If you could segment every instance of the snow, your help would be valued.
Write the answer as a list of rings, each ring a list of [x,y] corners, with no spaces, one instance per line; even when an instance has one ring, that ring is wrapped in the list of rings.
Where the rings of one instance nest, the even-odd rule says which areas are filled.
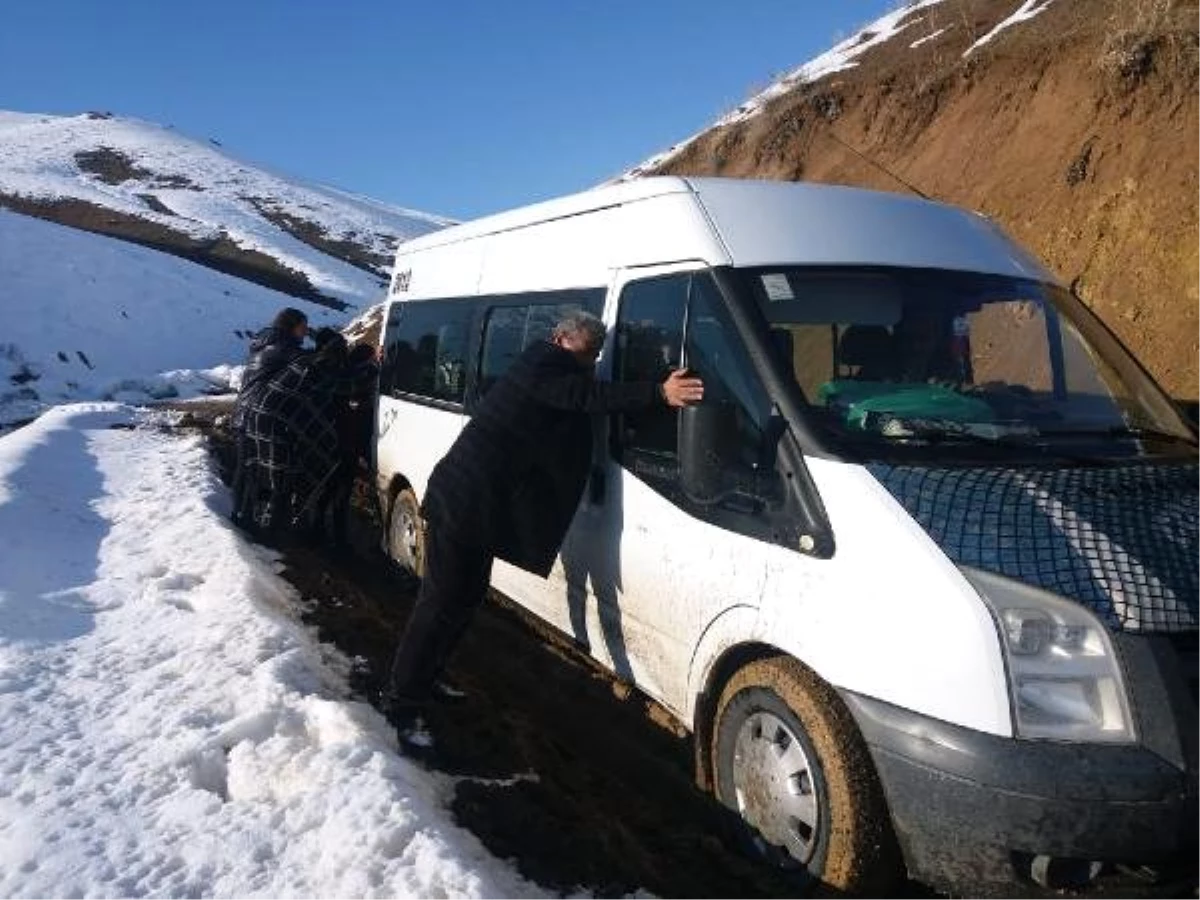
[[[962,54],[963,58],[967,57],[980,47],[990,42],[1002,32],[1015,25],[1032,19],[1049,7],[1055,0],[1024,0],[1014,12],[977,40]]]
[[[948,28],[940,28],[914,41],[909,45],[910,49],[915,49],[935,39],[948,30]]]
[[[377,304],[366,309],[343,328],[343,332],[350,342],[365,342],[378,345],[381,341],[381,334],[385,304]]]
[[[450,220],[384,204],[336,189],[302,183],[235,159],[210,142],[195,141],[166,127],[138,120],[87,114],[70,117],[0,111],[0,192],[45,200],[76,199],[148,220],[202,240],[226,236],[243,248],[257,250],[306,275],[320,293],[357,306],[374,301],[379,293],[379,273],[370,273],[308,246],[268,220],[257,207],[261,205],[317,226],[332,240],[350,240],[390,259],[397,243],[450,224]],[[102,148],[117,151],[147,173],[113,185],[80,168],[77,155]],[[169,209],[170,213],[151,207],[146,198]]]
[[[0,739],[0,896],[544,896],[454,823],[446,807],[454,783],[397,755],[391,730],[373,708],[348,699],[347,662],[286,614],[297,602],[269,551],[246,544],[224,521],[228,498],[212,474],[200,439],[177,437],[116,403],[58,407],[24,428],[0,438]]]
[[[45,405],[71,400],[111,399],[134,400],[226,390],[235,385],[236,369],[231,364],[245,359],[248,334],[266,325],[284,305],[306,310],[313,325],[340,324],[345,315],[166,254],[125,242],[0,210],[0,423],[35,416]]]
[[[890,40],[922,20],[912,17],[915,13],[943,2],[943,0],[914,0],[879,18],[825,52],[788,73],[701,132],[696,134],[643,162],[623,175],[620,180],[627,180],[659,166],[676,156],[701,135],[709,130],[739,123],[758,115],[770,101],[802,85],[814,83],[831,75],[857,66],[859,58],[868,51]]]

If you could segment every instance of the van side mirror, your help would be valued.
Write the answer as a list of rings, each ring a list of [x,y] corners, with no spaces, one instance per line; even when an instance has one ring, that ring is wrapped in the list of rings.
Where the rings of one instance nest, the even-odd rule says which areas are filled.
[[[727,473],[737,462],[737,422],[735,408],[729,403],[707,402],[680,409],[677,446],[681,488],[688,498],[697,503],[714,503],[721,499],[728,481]]]

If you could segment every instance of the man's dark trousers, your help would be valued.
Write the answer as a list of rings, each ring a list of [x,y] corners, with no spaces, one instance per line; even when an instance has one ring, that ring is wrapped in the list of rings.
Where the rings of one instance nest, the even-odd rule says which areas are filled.
[[[390,678],[389,699],[396,711],[426,705],[431,698],[433,687],[487,592],[493,561],[491,552],[483,548],[462,544],[431,522],[426,534],[425,569],[416,604],[394,658]]]

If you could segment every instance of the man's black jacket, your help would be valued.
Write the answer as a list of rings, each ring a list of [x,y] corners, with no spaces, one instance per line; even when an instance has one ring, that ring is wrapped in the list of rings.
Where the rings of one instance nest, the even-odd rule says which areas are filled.
[[[589,474],[592,446],[592,414],[644,409],[661,402],[659,386],[651,382],[622,384],[601,382],[569,352],[546,341],[529,347],[493,386],[453,446],[432,472],[422,510],[429,523],[458,541],[486,549],[499,558],[544,577],[550,572],[580,499]]]

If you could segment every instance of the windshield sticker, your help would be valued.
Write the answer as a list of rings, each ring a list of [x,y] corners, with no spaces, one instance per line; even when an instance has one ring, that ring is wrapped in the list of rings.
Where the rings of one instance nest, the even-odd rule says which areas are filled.
[[[773,302],[791,300],[796,299],[786,274],[775,273],[762,275],[761,280],[768,299]]]

